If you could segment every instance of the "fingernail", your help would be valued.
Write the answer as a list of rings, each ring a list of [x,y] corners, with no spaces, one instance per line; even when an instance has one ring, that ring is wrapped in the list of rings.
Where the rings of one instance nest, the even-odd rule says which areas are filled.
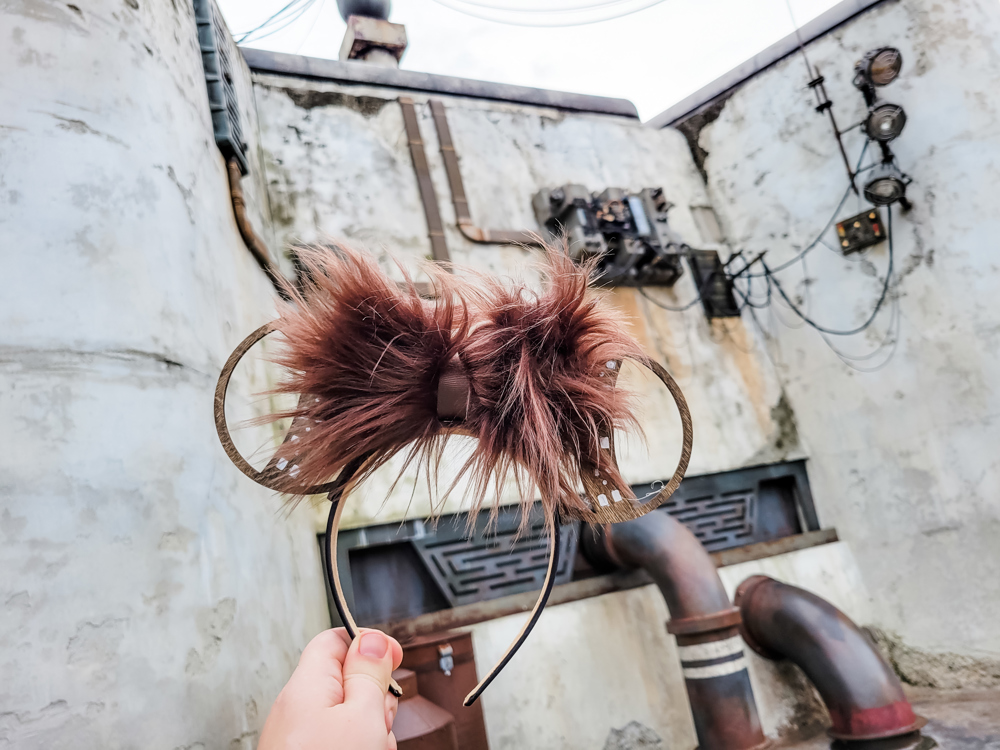
[[[363,655],[376,658],[381,658],[385,656],[389,645],[388,640],[385,635],[379,632],[370,632],[362,635],[359,647],[359,652]]]

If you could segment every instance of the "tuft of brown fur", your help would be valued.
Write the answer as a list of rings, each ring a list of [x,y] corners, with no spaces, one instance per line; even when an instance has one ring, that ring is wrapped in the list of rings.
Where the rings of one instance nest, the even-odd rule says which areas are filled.
[[[549,247],[542,265],[542,290],[536,293],[521,285],[507,286],[494,276],[472,275],[462,288],[474,318],[471,332],[459,348],[459,357],[469,377],[473,395],[463,427],[479,440],[468,465],[473,481],[473,491],[479,502],[485,496],[490,478],[514,475],[524,503],[530,502],[536,489],[540,494],[549,520],[557,510],[591,510],[578,491],[582,464],[595,468],[615,486],[628,487],[608,453],[599,447],[600,435],[610,435],[613,429],[638,428],[629,392],[611,385],[606,363],[628,359],[643,361],[646,357],[617,312],[588,289],[595,266],[588,264],[578,265],[563,251]]]
[[[575,264],[563,251],[549,249],[542,264],[543,287],[539,293],[475,271],[453,275],[430,269],[437,298],[423,300],[409,277],[401,286],[387,277],[370,256],[348,248],[300,250],[304,282],[283,307],[275,328],[283,334],[283,350],[274,360],[289,371],[275,392],[299,394],[298,407],[268,419],[294,418],[292,435],[277,452],[298,487],[326,482],[352,460],[366,456],[365,476],[381,466],[396,452],[409,448],[404,468],[415,461],[429,472],[436,468],[448,436],[459,431],[477,438],[473,452],[458,474],[472,476],[473,508],[479,510],[493,481],[497,497],[507,476],[514,477],[526,506],[539,491],[548,523],[562,510],[589,509],[577,489],[582,465],[594,466],[618,486],[627,487],[607,453],[599,449],[599,434],[636,426],[629,393],[608,383],[607,362],[645,357],[618,314],[588,289],[592,266]],[[437,384],[444,368],[456,356],[472,384],[467,416],[458,427],[441,421],[437,414]]]
[[[436,412],[437,381],[441,368],[454,354],[467,329],[466,316],[451,294],[439,294],[434,301],[421,298],[410,278],[402,286],[389,279],[370,256],[348,248],[300,248],[301,288],[288,290],[290,299],[282,306],[276,328],[284,337],[282,350],[273,360],[289,371],[274,392],[299,395],[297,408],[268,416],[268,421],[292,417],[295,441],[286,440],[274,457],[287,463],[291,485],[304,486],[325,483],[350,462],[367,456],[365,475],[381,466],[394,454],[412,443],[410,460],[439,451],[443,436]]]

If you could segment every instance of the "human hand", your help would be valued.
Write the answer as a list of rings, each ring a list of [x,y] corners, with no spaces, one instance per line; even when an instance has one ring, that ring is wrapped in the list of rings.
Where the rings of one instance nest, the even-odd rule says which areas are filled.
[[[376,630],[362,630],[352,643],[343,627],[321,632],[304,649],[296,669],[276,700],[265,723],[257,750],[396,750],[397,744],[391,730],[398,706],[397,698],[387,692],[392,670],[402,662],[402,649],[397,641]]]

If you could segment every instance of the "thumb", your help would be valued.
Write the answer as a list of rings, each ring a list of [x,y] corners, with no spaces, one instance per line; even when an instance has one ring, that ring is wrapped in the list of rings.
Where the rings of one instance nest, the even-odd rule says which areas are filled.
[[[393,667],[393,652],[388,636],[378,631],[371,630],[363,632],[351,642],[343,667],[345,702],[353,712],[365,713],[384,721],[385,703]]]

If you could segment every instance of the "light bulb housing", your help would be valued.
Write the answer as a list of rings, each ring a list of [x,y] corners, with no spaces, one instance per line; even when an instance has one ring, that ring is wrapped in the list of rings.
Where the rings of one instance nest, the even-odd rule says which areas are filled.
[[[856,73],[874,86],[885,86],[895,81],[901,72],[902,64],[902,56],[899,50],[893,47],[883,47],[867,52],[856,66]]]
[[[886,206],[905,199],[906,186],[908,181],[901,171],[892,162],[883,162],[872,169],[864,186],[864,195],[866,199],[876,206]]]
[[[870,108],[864,126],[867,134],[870,139],[885,143],[893,140],[900,135],[906,123],[906,113],[901,106],[882,101],[877,101]]]

